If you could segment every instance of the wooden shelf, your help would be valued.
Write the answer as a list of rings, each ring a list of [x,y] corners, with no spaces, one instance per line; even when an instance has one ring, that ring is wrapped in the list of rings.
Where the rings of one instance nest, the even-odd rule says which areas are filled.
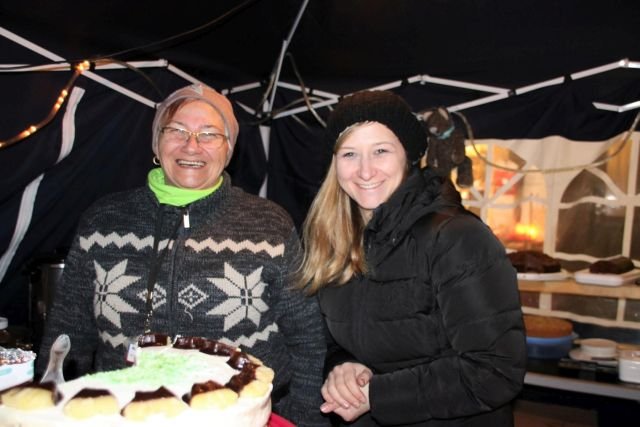
[[[537,281],[519,280],[519,291],[546,293],[555,293],[577,295],[592,296],[614,298],[640,299],[640,286],[633,284],[627,284],[619,286],[604,286],[581,284],[572,280],[552,281]]]

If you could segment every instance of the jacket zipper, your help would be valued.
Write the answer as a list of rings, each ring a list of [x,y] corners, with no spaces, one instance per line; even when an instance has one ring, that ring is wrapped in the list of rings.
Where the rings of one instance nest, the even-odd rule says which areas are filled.
[[[189,229],[190,227],[190,220],[188,206],[184,206],[186,207],[183,207],[183,225],[185,229]]]

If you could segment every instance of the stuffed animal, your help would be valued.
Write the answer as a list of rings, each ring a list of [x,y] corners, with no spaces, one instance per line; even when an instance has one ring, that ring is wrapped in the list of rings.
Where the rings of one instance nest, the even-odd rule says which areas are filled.
[[[445,176],[450,176],[451,171],[457,167],[457,177],[456,182],[459,187],[469,187],[473,184],[472,163],[470,158],[465,155],[465,136],[463,131],[456,127],[452,117],[445,107],[437,107],[422,114],[426,127],[428,139],[427,165],[439,173]]]

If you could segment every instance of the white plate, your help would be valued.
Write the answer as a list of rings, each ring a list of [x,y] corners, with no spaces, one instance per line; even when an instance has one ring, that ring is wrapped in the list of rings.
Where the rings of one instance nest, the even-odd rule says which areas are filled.
[[[588,362],[595,363],[606,366],[617,366],[618,364],[617,359],[611,360],[604,360],[594,359],[588,355],[583,352],[580,348],[576,348],[569,351],[569,357],[574,360]]]
[[[604,274],[590,273],[588,267],[587,269],[581,270],[574,273],[574,278],[577,283],[590,284],[608,286],[620,286],[627,283],[630,283],[640,277],[640,269],[634,269],[622,274]]]
[[[563,280],[570,277],[570,273],[564,269],[559,272],[549,273],[536,273],[528,272],[522,273],[518,272],[516,277],[520,280],[541,281],[546,281]]]

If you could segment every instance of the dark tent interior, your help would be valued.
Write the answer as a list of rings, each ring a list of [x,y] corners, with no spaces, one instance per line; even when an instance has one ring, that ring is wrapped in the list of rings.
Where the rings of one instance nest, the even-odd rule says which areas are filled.
[[[603,140],[630,128],[638,110],[611,111],[595,107],[597,102],[620,106],[640,100],[640,71],[627,64],[640,59],[640,7],[635,0],[496,1],[480,0],[385,1],[381,0],[227,0],[173,3],[144,0],[87,2],[28,0],[0,3],[0,85],[3,95],[0,118],[0,223],[0,252],[5,253],[5,265],[0,283],[0,313],[16,326],[28,323],[29,283],[40,265],[62,261],[81,213],[96,199],[108,193],[143,185],[152,165],[151,126],[155,103],[195,78],[225,93],[232,101],[242,129],[229,171],[235,184],[280,203],[300,226],[324,173],[331,151],[323,136],[323,125],[332,106],[340,97],[362,89],[388,88],[404,96],[417,113],[439,106],[456,107],[466,116],[476,138],[543,138],[553,134],[584,141]],[[74,149],[62,156],[65,105],[50,118],[52,107],[63,88],[83,90],[75,115]],[[32,205],[30,222],[9,258],[6,254],[16,239],[16,222],[24,203]],[[31,136],[17,138],[29,125],[51,119]],[[90,63],[88,72],[74,76],[74,66],[86,60]],[[36,180],[40,189],[28,199],[26,190]]]

